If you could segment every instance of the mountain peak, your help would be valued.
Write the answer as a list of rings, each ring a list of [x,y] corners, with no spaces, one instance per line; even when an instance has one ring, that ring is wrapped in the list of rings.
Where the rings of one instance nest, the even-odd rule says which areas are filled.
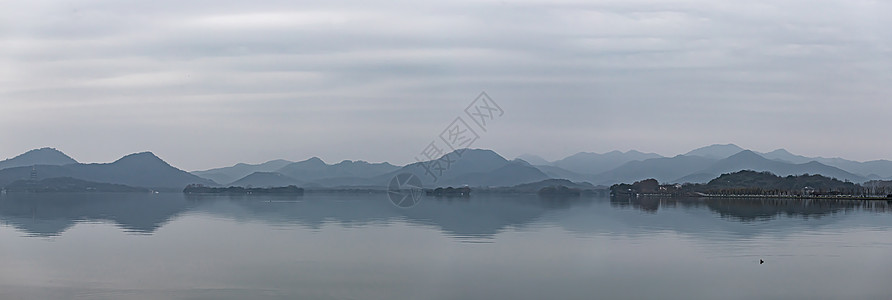
[[[700,156],[709,158],[720,159],[726,158],[739,153],[746,150],[734,144],[715,144],[695,149],[685,154],[686,155]]]
[[[537,155],[526,153],[528,154],[523,154],[517,157],[517,159],[521,159],[533,165],[550,165],[551,163],[545,159]]]
[[[308,163],[317,164],[322,163],[320,164],[325,164],[325,163],[321,158],[314,156],[306,160],[302,161],[302,163]]]
[[[45,148],[34,149],[12,158],[6,160],[0,161],[0,169],[25,166],[38,165],[64,165],[77,163],[78,162],[55,148],[44,147]]]
[[[494,151],[486,149],[466,148],[453,151],[443,156],[449,155],[451,158],[470,159],[491,159],[505,162],[509,161]]]
[[[114,162],[116,164],[120,164],[124,163],[128,164],[137,163],[143,164],[150,163],[161,163],[165,165],[169,165],[153,153],[146,151],[147,152],[142,152],[130,154],[123,157]]]
[[[750,150],[743,150],[727,158],[728,160],[735,159],[747,158],[748,159],[765,159],[764,157]]]
[[[785,149],[781,148],[778,149],[777,149],[767,153],[768,154],[777,154],[790,155],[794,155]]]

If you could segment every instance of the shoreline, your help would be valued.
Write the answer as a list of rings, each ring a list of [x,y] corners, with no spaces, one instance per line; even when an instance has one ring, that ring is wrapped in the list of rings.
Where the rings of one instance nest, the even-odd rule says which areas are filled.
[[[814,195],[810,196],[802,195],[726,195],[704,194],[699,193],[695,195],[680,195],[658,194],[638,194],[637,197],[656,198],[702,198],[747,199],[780,199],[803,200],[851,200],[874,201],[878,201],[883,200],[892,201],[892,198],[881,196],[855,196],[851,195],[831,196],[822,196]]]

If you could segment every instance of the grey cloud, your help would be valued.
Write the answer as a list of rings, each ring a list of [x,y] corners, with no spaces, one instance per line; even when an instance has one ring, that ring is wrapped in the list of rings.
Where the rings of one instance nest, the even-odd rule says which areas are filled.
[[[636,149],[669,155],[714,142],[733,142],[763,150],[800,145],[799,153],[865,159],[888,158],[881,149],[892,144],[875,138],[891,105],[887,100],[892,84],[892,21],[882,15],[892,7],[880,1],[461,1],[436,3],[408,1],[267,1],[260,3],[229,1],[131,1],[15,2],[0,15],[0,93],[5,109],[0,112],[1,156],[11,156],[30,148],[53,145],[80,154],[80,160],[109,161],[128,151],[152,150],[188,170],[275,158],[302,159],[316,154],[332,161],[359,159],[410,162],[413,142],[422,146],[455,116],[480,90],[486,90],[506,107],[506,118],[481,143],[509,156],[529,152],[555,158],[575,152]],[[831,134],[829,140],[860,141],[861,149],[813,141],[814,132]],[[229,133],[249,143],[225,141]],[[182,145],[193,142],[207,144],[202,147]],[[838,116],[860,116],[842,121]],[[528,141],[550,140],[546,145]],[[212,157],[203,153],[216,148]]]

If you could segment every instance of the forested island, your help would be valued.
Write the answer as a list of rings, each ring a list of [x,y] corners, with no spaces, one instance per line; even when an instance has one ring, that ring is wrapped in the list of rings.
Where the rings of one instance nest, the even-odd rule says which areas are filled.
[[[190,194],[304,194],[304,189],[293,185],[282,187],[258,188],[248,188],[231,186],[229,187],[211,187],[195,184],[186,187],[183,191],[183,193]]]
[[[649,179],[631,183],[616,184],[610,187],[611,196],[652,196],[685,197],[695,196],[704,197],[789,197],[812,198],[851,198],[872,199],[887,198],[892,199],[892,185],[887,185],[882,182],[867,182],[863,186],[851,182],[838,180],[820,175],[804,175],[780,177],[769,172],[760,172],[746,170],[733,173],[723,174],[705,184],[661,184],[654,179]]]
[[[441,187],[439,188],[425,190],[425,194],[429,196],[434,196],[457,197],[469,197],[472,190],[468,187],[464,187],[458,188],[449,187],[443,188]]]

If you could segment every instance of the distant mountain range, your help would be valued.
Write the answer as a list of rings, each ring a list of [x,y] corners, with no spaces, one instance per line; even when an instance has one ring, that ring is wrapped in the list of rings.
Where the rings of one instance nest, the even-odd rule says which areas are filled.
[[[607,185],[653,178],[665,183],[704,183],[721,175],[742,170],[765,171],[782,176],[807,174],[817,174],[858,183],[870,180],[892,178],[892,161],[884,160],[860,162],[837,158],[807,157],[793,154],[783,149],[762,153],[748,150],[732,144],[706,146],[674,157],[664,157],[657,154],[636,151],[599,153],[581,152],[553,162],[528,153],[510,161],[490,149],[464,149],[447,154],[439,160],[442,170],[424,168],[434,166],[435,160],[398,166],[386,162],[378,163],[346,160],[335,164],[329,164],[316,157],[301,161],[273,160],[260,164],[237,164],[232,166],[189,173],[173,167],[150,152],[131,154],[111,163],[97,164],[82,164],[54,148],[45,148],[32,150],[10,159],[0,161],[0,188],[18,180],[39,180],[64,177],[91,182],[116,184],[160,190],[178,190],[190,184],[261,187],[295,185],[307,188],[367,188],[382,189],[395,174],[410,173],[418,176],[426,187],[446,186],[507,187],[540,182],[551,179],[562,179],[594,185]]]
[[[233,166],[213,169],[202,171],[195,171],[191,173],[204,178],[210,179],[218,183],[230,183],[256,172],[273,172],[289,164],[294,163],[291,161],[278,159],[259,164],[250,164],[240,163]]]
[[[28,161],[35,164],[30,166],[19,166],[0,170],[0,186],[4,187],[18,180],[29,179],[41,180],[51,178],[68,177],[92,182],[118,184],[136,187],[142,187],[160,190],[178,190],[189,184],[199,184],[216,185],[213,181],[199,177],[171,166],[150,152],[139,153],[128,155],[112,163],[96,164],[88,164],[76,163],[61,165],[52,164],[58,161],[58,155],[47,155],[47,151],[31,151],[15,158],[21,161]],[[47,161],[42,161],[41,158],[52,158]]]

